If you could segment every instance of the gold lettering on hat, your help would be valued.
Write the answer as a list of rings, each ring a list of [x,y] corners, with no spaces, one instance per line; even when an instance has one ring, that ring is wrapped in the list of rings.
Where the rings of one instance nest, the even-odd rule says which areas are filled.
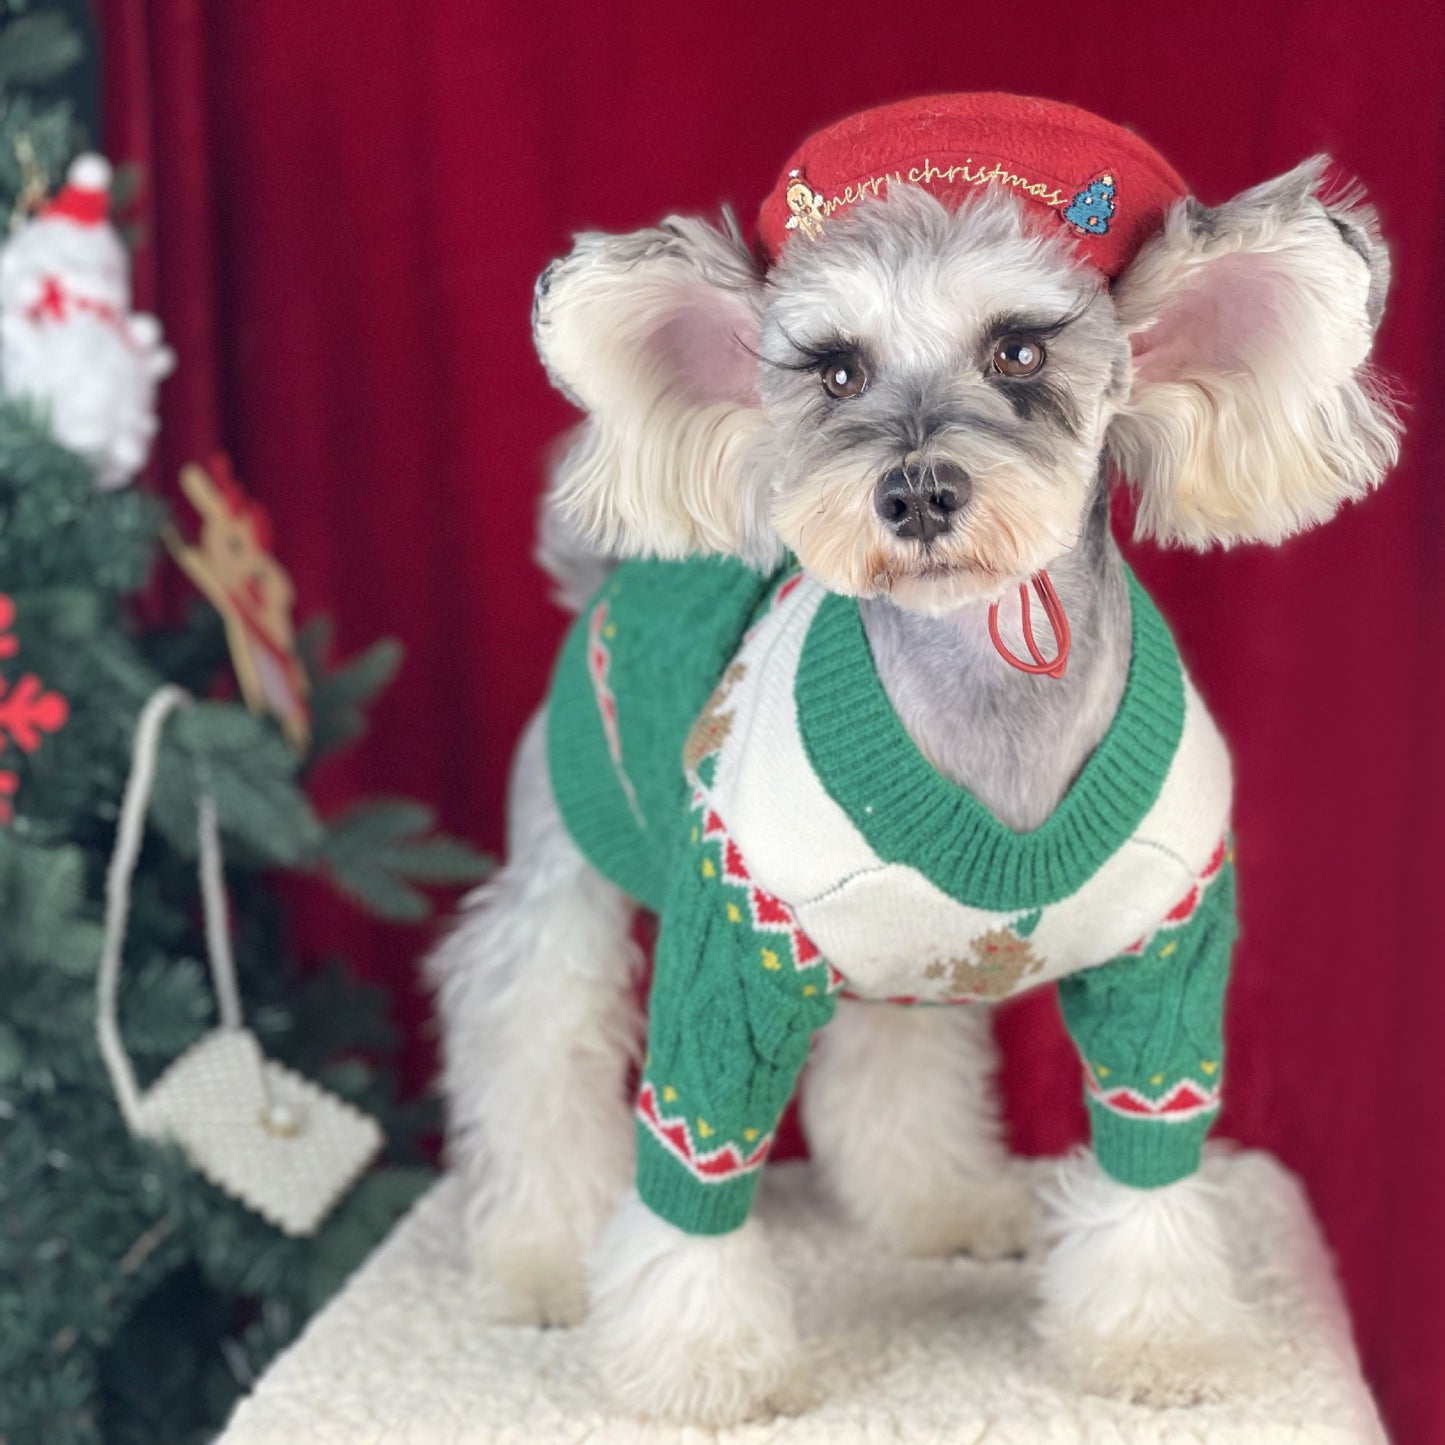
[[[977,186],[997,182],[1020,190],[1050,207],[1058,207],[1068,203],[1070,196],[1046,182],[1034,182],[996,162],[986,165],[969,156],[963,163],[940,167],[927,158],[920,164],[910,167],[905,175],[908,182],[926,186],[940,183],[951,184],[958,181]],[[821,214],[819,220],[870,195],[875,197],[889,181],[901,182],[906,178],[902,171],[893,171],[850,184],[841,191],[825,199],[803,183],[810,201]],[[788,200],[790,208],[797,212],[790,182]],[[787,224],[790,228],[798,224],[791,218]]]

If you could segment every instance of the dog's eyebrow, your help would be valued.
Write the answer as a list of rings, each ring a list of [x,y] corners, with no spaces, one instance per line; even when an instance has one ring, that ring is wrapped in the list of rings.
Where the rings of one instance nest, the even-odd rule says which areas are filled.
[[[787,342],[801,359],[795,362],[776,361],[755,351],[751,353],[765,364],[779,370],[806,372],[812,371],[828,363],[853,355],[862,355],[862,348],[856,343],[836,333],[816,343],[799,341],[779,326],[779,330]]]
[[[995,341],[1012,334],[1021,333],[1040,340],[1052,339],[1084,315],[1091,306],[1098,293],[1094,292],[1083,298],[1064,316],[1018,311],[1006,311],[991,318],[985,330],[985,340]]]

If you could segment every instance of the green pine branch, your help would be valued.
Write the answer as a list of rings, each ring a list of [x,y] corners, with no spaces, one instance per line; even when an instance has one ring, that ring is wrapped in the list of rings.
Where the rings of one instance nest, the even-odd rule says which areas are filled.
[[[81,37],[61,13],[41,11],[10,18],[0,30],[0,88],[43,85],[55,80],[78,62],[83,56]]]
[[[297,786],[298,760],[274,726],[238,704],[200,702],[175,714],[167,721],[149,816],[171,847],[184,857],[194,857],[197,849],[197,803],[201,790],[214,799],[222,833],[243,864],[302,865],[318,851],[324,832],[305,794]]]
[[[401,665],[402,649],[398,642],[384,638],[342,665],[331,666],[328,662],[334,634],[329,618],[312,617],[298,630],[298,650],[311,682],[312,755],[315,759],[363,737],[367,729],[366,709],[392,681]]]
[[[485,859],[435,830],[430,810],[394,799],[369,802],[323,824],[304,790],[310,762],[364,735],[369,707],[397,673],[401,648],[389,640],[333,667],[329,624],[315,619],[301,630],[301,651],[311,679],[316,749],[298,761],[274,724],[234,701],[235,683],[218,614],[198,599],[175,627],[149,627],[132,606],[157,564],[167,508],[137,487],[97,493],[89,464],[53,439],[43,409],[0,397],[0,589],[15,602],[14,644],[0,660],[5,685],[28,673],[68,699],[69,719],[31,754],[8,748],[0,765],[18,774],[14,820],[0,828],[0,1440],[6,1445],[200,1445],[213,1438],[237,1398],[430,1183],[424,1143],[437,1126],[434,1100],[401,1100],[389,1059],[397,1038],[384,990],[359,983],[340,962],[306,973],[292,959],[277,873],[321,873],[352,899],[387,918],[423,918],[427,887],[470,882],[485,874]],[[166,722],[155,790],[132,890],[120,1006],[121,1029],[143,1087],[217,1022],[197,896],[196,790],[215,796],[224,843],[232,941],[245,1011],[267,1052],[371,1112],[387,1136],[384,1157],[308,1239],[289,1239],[202,1178],[177,1151],[130,1137],[95,1043],[95,985],[106,875],[139,712],[162,683],[179,684],[201,701]],[[0,225],[36,175],[53,188],[80,144],[71,103],[36,89],[73,66],[81,44],[49,0],[0,0]]]
[[[327,826],[318,857],[337,888],[376,916],[401,921],[424,920],[430,913],[429,900],[416,884],[450,886],[475,882],[486,876],[490,862],[462,841],[432,833],[436,818],[430,809],[413,801],[371,800],[357,805]]]
[[[52,968],[78,978],[92,978],[100,947],[101,930],[97,916],[87,900],[87,867],[84,852],[74,844],[50,847],[33,844],[9,831],[0,831],[0,918],[4,919],[5,944],[11,965]]]

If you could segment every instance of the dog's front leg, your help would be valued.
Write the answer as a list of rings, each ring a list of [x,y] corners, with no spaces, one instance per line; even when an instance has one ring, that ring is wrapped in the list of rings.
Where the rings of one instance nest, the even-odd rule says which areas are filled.
[[[545,721],[539,714],[523,737],[512,775],[508,864],[469,900],[455,927],[430,958],[427,970],[439,989],[450,1164],[463,1182],[468,1246],[491,1311],[499,1321],[527,1325],[576,1324],[586,1312],[585,1256],[626,1187],[633,1169],[634,1145],[626,1077],[640,1034],[639,1009],[632,982],[636,959],[629,932],[633,906],[620,892],[591,868],[566,832],[551,791],[545,756]]]
[[[1040,1278],[1039,1329],[1061,1365],[1080,1388],[1157,1406],[1187,1404],[1217,1396],[1227,1378],[1248,1364],[1253,1321],[1236,1294],[1225,1238],[1210,1185],[1198,1173],[1152,1190],[1135,1188],[1110,1179],[1087,1151],[1081,1151],[1062,1163],[1055,1187],[1046,1194],[1044,1228],[1048,1248]]]
[[[1220,1104],[1223,1073],[1222,1010],[1234,925],[1232,864],[1222,848],[1220,860],[1190,896],[1191,909],[1122,959],[1066,977],[1058,983],[1061,1009],[1084,1066],[1093,1150],[1065,1161],[1048,1201],[1046,1233],[1050,1245],[1041,1276],[1041,1329],[1081,1388],[1155,1404],[1185,1403],[1213,1395],[1249,1359],[1250,1320],[1237,1297],[1223,1228],[1209,1183],[1199,1173],[1203,1142]]]
[[[726,1425],[768,1413],[774,1392],[784,1383],[795,1360],[797,1345],[790,1294],[770,1255],[761,1223],[752,1218],[736,1229],[720,1235],[690,1235],[659,1217],[631,1192],[603,1232],[592,1260],[590,1329],[596,1363],[614,1397],[639,1414],[710,1426]]]
[[[716,1427],[763,1414],[796,1364],[790,1299],[750,1210],[758,1180],[816,1031],[829,1021],[834,1007],[831,972],[781,902],[753,882],[741,852],[703,799],[679,851],[662,914],[649,1002],[648,1047],[638,1094],[637,1187],[606,1226],[593,1257],[591,1284],[596,1357],[612,1394],[638,1413]]]
[[[802,1119],[812,1155],[848,1214],[888,1248],[919,1256],[941,1256],[962,1250],[989,1259],[1026,1249],[1032,1234],[1035,1205],[1021,1169],[1005,1150],[993,1082],[998,1058],[986,1005],[912,1006],[844,1000],[829,1028],[819,1036],[803,1085]]]

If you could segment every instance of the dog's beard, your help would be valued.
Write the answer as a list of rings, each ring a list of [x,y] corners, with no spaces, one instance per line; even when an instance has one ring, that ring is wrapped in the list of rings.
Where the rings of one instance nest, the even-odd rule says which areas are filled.
[[[974,477],[971,497],[949,531],[926,544],[894,536],[873,507],[876,475],[841,466],[817,474],[774,498],[773,525],[804,567],[834,592],[860,597],[886,597],[907,610],[937,617],[967,605],[996,600],[1071,549],[1077,541],[1086,488],[1075,478],[1044,475],[1036,469],[1002,464]]]

